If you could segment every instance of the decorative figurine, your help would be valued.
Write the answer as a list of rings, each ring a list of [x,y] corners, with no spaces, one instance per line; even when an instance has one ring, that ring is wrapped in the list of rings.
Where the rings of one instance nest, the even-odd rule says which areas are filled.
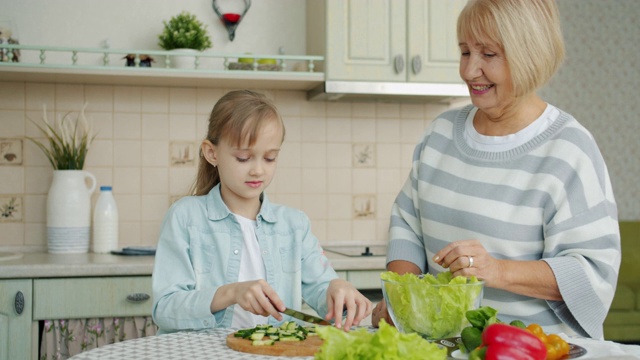
[[[235,31],[240,22],[249,9],[251,5],[251,0],[244,0],[245,8],[241,14],[235,13],[223,13],[220,9],[217,3],[217,0],[212,0],[212,6],[214,11],[219,17],[225,26],[228,32],[230,41],[233,41],[235,37]]]

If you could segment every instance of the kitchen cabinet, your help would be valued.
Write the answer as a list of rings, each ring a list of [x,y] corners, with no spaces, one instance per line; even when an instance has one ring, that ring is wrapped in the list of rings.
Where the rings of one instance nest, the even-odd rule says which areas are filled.
[[[13,279],[9,280],[0,280],[0,360],[27,359],[32,358],[32,334],[31,330],[32,320],[32,281],[27,279]]]
[[[307,53],[325,56],[324,70],[327,80],[440,83],[462,83],[458,73],[459,55],[456,27],[457,17],[467,0],[323,0],[307,0]]]

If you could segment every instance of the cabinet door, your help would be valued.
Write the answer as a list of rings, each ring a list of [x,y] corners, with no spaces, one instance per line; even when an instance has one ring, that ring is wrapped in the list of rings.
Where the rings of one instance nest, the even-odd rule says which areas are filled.
[[[409,24],[407,28],[408,44],[408,80],[414,82],[453,83],[462,83],[459,73],[459,62],[460,54],[458,45],[456,25],[458,16],[468,0],[408,0],[407,16]],[[419,62],[421,69],[417,69],[414,62]]]
[[[2,280],[0,283],[0,360],[27,359],[31,358],[31,335],[32,291],[31,280]],[[17,296],[19,304],[21,299],[22,308],[20,313],[18,313],[20,305],[16,306],[16,298]]]
[[[325,70],[326,78],[330,80],[396,81],[406,81],[406,22],[405,17],[406,5],[405,1],[391,0],[327,0],[326,7],[326,57],[328,65]],[[402,69],[397,69],[394,65],[397,60]]]

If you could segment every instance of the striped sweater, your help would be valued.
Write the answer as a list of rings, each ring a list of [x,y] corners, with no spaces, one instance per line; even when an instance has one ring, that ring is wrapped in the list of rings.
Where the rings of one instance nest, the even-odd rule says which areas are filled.
[[[477,238],[492,256],[499,259],[526,260],[544,260],[549,264],[557,280],[564,301],[547,301],[486,287],[482,304],[496,308],[500,319],[507,322],[516,319],[541,324],[547,332],[603,338],[602,326],[613,298],[620,264],[620,240],[616,206],[606,166],[592,135],[570,115],[562,111],[550,127],[526,143],[509,151],[493,152],[474,150],[466,144],[463,135],[466,117],[474,106],[470,105],[460,109],[446,111],[433,121],[414,151],[412,171],[392,208],[387,262],[403,260],[415,263],[424,272],[438,273],[445,270],[431,260],[434,254],[452,241]]]

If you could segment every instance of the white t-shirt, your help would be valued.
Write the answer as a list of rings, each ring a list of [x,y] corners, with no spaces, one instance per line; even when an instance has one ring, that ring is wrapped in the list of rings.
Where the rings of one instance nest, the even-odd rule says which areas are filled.
[[[244,245],[241,252],[240,269],[238,281],[239,282],[261,279],[266,279],[266,272],[256,234],[256,221],[234,214],[240,225],[243,233],[244,241]],[[234,328],[252,328],[259,324],[267,324],[267,317],[256,315],[245,310],[237,304],[234,307],[234,314],[231,326]]]
[[[464,139],[470,147],[477,150],[498,152],[511,150],[526,143],[549,128],[554,121],[559,117],[560,113],[558,109],[552,105],[547,104],[545,111],[533,122],[523,129],[513,134],[502,136],[488,136],[478,133],[473,125],[473,120],[477,111],[475,107],[470,111],[465,124]]]

